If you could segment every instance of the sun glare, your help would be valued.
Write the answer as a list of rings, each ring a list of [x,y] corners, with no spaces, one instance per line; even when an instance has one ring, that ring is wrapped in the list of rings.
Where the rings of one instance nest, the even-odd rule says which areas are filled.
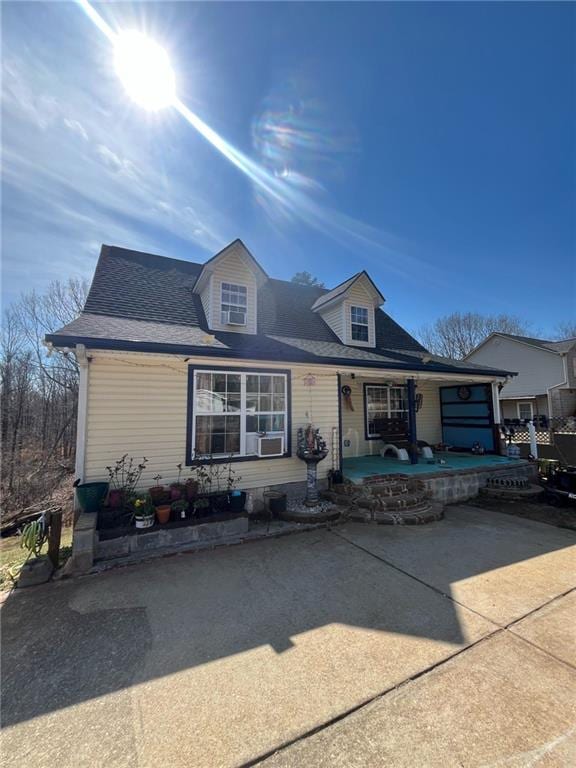
[[[128,31],[119,33],[116,39],[114,55],[116,71],[128,94],[139,105],[149,110],[158,110],[173,104],[176,98],[176,90],[175,75],[166,51],[161,46],[137,31]]]

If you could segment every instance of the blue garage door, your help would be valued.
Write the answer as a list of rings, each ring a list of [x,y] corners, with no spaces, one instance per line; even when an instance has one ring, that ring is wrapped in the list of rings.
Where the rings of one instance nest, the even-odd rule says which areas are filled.
[[[440,395],[443,442],[451,445],[454,449],[469,450],[476,443],[480,443],[486,451],[491,452],[495,451],[494,438],[494,426],[492,404],[491,389],[490,385],[472,385],[468,386],[440,387]]]

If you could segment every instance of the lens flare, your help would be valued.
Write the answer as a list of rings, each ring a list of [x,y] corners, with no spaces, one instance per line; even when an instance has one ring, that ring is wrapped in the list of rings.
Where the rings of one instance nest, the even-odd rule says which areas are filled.
[[[146,109],[154,111],[164,108],[174,103],[176,95],[175,75],[166,52],[161,46],[137,31],[127,31],[119,34],[115,40],[114,49],[115,68],[119,77],[131,99]]]

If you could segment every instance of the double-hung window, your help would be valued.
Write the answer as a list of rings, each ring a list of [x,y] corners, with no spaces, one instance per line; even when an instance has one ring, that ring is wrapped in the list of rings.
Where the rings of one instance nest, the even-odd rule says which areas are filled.
[[[379,421],[390,418],[399,419],[407,419],[407,413],[406,394],[405,387],[397,386],[370,385],[366,384],[365,390],[366,435],[368,439],[378,437],[380,433],[378,426]]]
[[[230,324],[244,325],[246,323],[247,301],[247,290],[246,286],[223,282],[221,285],[221,323],[225,325]]]
[[[284,437],[284,452],[288,446],[289,388],[289,372],[236,372],[232,370],[193,370],[191,374],[193,381],[192,414],[189,414],[192,437],[191,444],[194,458],[208,457],[253,456],[258,455],[258,437]]]
[[[533,419],[533,404],[529,401],[520,401],[517,404],[518,419],[525,421],[529,421]]]
[[[351,306],[350,309],[351,331],[351,337],[353,341],[365,342],[369,342],[369,321],[368,308],[364,307]]]

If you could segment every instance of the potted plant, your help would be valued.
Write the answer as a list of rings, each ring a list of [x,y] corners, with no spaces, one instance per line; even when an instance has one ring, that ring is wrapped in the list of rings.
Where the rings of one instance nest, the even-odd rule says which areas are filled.
[[[139,529],[144,529],[152,527],[154,525],[155,517],[155,509],[151,498],[149,494],[144,494],[146,495],[137,496],[132,503],[134,521],[135,523],[135,527]]]
[[[136,487],[145,468],[148,460],[144,456],[140,463],[136,464],[133,457],[128,457],[128,454],[124,454],[120,459],[116,461],[114,467],[110,466],[106,467],[109,477],[110,489],[108,497],[109,506],[115,509],[120,509],[126,507],[134,496]]]
[[[165,524],[169,522],[171,513],[171,504],[162,504],[155,507],[156,516],[159,524]]]
[[[182,499],[172,502],[171,507],[172,516],[173,520],[181,520],[186,519],[187,515],[189,502],[185,499]]]
[[[185,488],[185,496],[188,501],[193,501],[198,494],[199,484],[197,479],[191,477],[186,481]]]
[[[185,488],[181,481],[182,463],[177,464],[178,474],[178,480],[170,485],[170,497],[171,501],[176,501],[181,499],[185,494]]]
[[[244,511],[247,495],[245,491],[237,490],[236,486],[242,478],[235,472],[230,461],[228,465],[227,478],[227,504],[229,511],[239,515]]]
[[[194,516],[200,517],[204,517],[208,515],[210,511],[210,502],[209,498],[205,497],[197,497],[192,503],[192,508]]]
[[[158,505],[162,503],[165,499],[166,495],[166,490],[164,486],[159,482],[163,477],[159,474],[153,478],[156,483],[156,485],[149,488],[148,491],[154,505]]]

